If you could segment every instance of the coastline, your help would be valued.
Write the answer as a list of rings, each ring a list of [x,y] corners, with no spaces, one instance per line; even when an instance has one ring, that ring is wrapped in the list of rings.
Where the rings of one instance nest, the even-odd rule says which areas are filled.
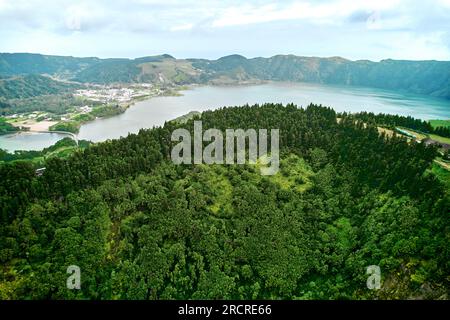
[[[71,135],[77,135],[81,126],[90,122],[100,119],[104,119],[116,116],[126,112],[127,109],[133,106],[138,102],[149,100],[153,98],[164,96],[171,96],[175,97],[183,95],[182,91],[190,90],[197,85],[188,86],[184,85],[176,88],[172,88],[159,95],[149,95],[137,97],[126,103],[117,103],[118,110],[109,114],[102,116],[96,116],[93,118],[84,120],[78,120],[70,119],[62,121],[48,121],[50,120],[37,121],[33,119],[28,119],[15,122],[11,122],[12,125],[20,129],[20,130],[10,133],[13,134],[23,132],[46,133],[53,133],[51,132],[59,133],[66,132]],[[70,123],[75,124],[76,130],[71,131],[62,129],[54,129],[53,126],[60,124],[64,124]]]
[[[259,86],[269,84],[276,84],[277,93],[279,88],[281,90],[286,86],[295,86],[299,83],[285,82],[268,81],[257,85],[253,84],[236,84],[232,85],[214,84],[201,84],[197,83],[188,86],[184,85],[182,86],[172,87],[164,91],[161,91],[157,94],[142,95],[138,97],[134,97],[129,101],[121,103],[120,113],[110,114],[106,116],[94,117],[92,115],[80,114],[74,115],[72,112],[71,120],[80,122],[80,126],[79,130],[74,134],[82,139],[90,140],[91,139],[84,134],[80,134],[81,130],[88,132],[91,128],[81,129],[89,123],[96,122],[93,120],[100,120],[123,114],[128,108],[135,106],[137,102],[148,101],[152,101],[152,98],[165,97],[176,97],[189,96],[189,91],[193,91],[197,89],[208,87],[215,88],[225,88],[253,86]],[[51,131],[47,133],[58,131],[64,131],[57,129],[51,130],[50,126],[55,124],[56,121],[51,121],[45,120],[38,122],[34,119],[27,119],[25,116],[20,119],[16,119],[16,121],[7,121],[19,128],[21,126],[30,129],[28,130],[23,130],[4,135],[6,140],[18,132],[34,132]],[[184,120],[189,113],[189,109],[192,111],[197,110],[201,111],[201,106],[196,110],[194,105],[188,107],[186,112],[180,116],[178,120]],[[448,113],[443,116],[434,115],[436,116],[431,119],[443,119],[439,121],[449,119]],[[114,122],[116,126],[121,126],[126,127],[129,125],[118,120]],[[175,117],[166,119],[166,121],[170,121],[175,120],[176,116]],[[232,93],[227,91],[223,95],[227,96]],[[214,98],[209,100],[213,104],[216,99]],[[100,131],[99,131],[98,135],[104,134]],[[18,145],[13,147],[19,147],[20,143],[18,141]],[[114,108],[115,110],[119,111],[119,108]],[[138,117],[135,121],[140,121]],[[325,89],[329,87],[325,85]],[[356,92],[358,96],[360,92]],[[65,131],[69,133],[71,131]],[[94,138],[93,141],[97,141]],[[104,110],[108,111],[112,110]]]
[[[159,94],[157,95],[146,95],[133,98],[127,102],[117,103],[118,108],[115,110],[111,110],[107,111],[107,114],[100,116],[89,114],[84,115],[79,113],[80,119],[73,119],[77,117],[61,121],[48,121],[50,120],[37,121],[33,119],[28,119],[16,122],[10,122],[13,126],[26,129],[21,131],[39,132],[46,131],[65,131],[77,135],[81,126],[96,120],[109,118],[118,115],[123,114],[126,110],[134,105],[138,102],[149,100],[156,97],[173,97],[184,96],[183,92],[197,88],[208,86],[229,88],[236,87],[242,87],[269,84],[281,84],[283,85],[298,84],[298,82],[263,80],[253,81],[255,80],[250,80],[246,81],[237,81],[231,82],[211,81],[207,83],[195,83],[187,85],[182,85],[172,88],[168,88]],[[352,88],[359,89],[366,89],[363,87],[358,87],[352,86]],[[55,128],[51,127],[59,124],[62,126]],[[64,128],[65,123],[68,128]]]
[[[115,114],[99,117],[85,121],[80,121],[80,127],[83,125],[99,119],[105,119],[113,117],[122,114],[127,110],[132,107],[138,102],[150,100],[154,98],[161,97],[179,97],[183,96],[182,91],[192,90],[197,85],[192,85],[188,86],[184,85],[177,88],[170,90],[159,95],[151,96],[153,95],[141,96],[133,99],[128,103],[120,105],[121,111]],[[79,133],[79,127],[77,131],[75,134]]]

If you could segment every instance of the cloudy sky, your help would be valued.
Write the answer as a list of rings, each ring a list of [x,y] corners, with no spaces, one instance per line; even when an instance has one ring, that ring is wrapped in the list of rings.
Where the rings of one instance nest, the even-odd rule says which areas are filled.
[[[29,52],[62,55],[111,57],[137,57],[164,53],[168,53],[178,58],[198,57],[213,58],[235,53],[249,57],[288,54],[325,57],[340,56],[351,59],[365,59],[378,60],[387,58],[420,60],[425,59],[450,60],[450,0],[367,0],[363,1],[345,0],[268,1],[264,0],[239,1],[235,0],[126,0],[77,0],[0,0],[0,52]]]

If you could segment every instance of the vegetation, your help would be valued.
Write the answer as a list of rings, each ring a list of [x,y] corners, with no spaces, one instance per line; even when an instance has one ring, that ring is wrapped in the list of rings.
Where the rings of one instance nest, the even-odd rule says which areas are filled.
[[[136,64],[131,61],[127,59],[107,59],[95,64],[90,68],[86,69],[82,71],[73,79],[80,82],[99,83],[133,83],[138,75],[140,71]]]
[[[432,169],[433,174],[435,174],[438,179],[445,185],[447,190],[450,190],[450,171],[445,169],[440,166],[436,164],[433,164]]]
[[[450,134],[448,138],[447,137],[443,137],[439,135],[433,134],[432,134],[428,136],[430,137],[430,138],[441,143],[446,144],[450,144]]]
[[[97,117],[108,117],[116,115],[124,112],[125,108],[118,105],[103,105],[93,109],[91,112],[84,114],[79,114],[73,117],[72,119],[59,122],[57,124],[50,126],[50,131],[62,131],[74,133],[78,133],[79,129],[82,124],[93,120]]]
[[[196,59],[176,59],[169,55],[164,55],[131,59],[109,59],[62,57],[29,54],[0,54],[0,77],[34,74],[48,74],[85,83],[99,83],[103,84],[120,83],[150,82],[160,84],[223,83],[258,82],[267,80],[322,83],[362,86],[406,91],[412,93],[431,95],[450,99],[450,62],[440,61],[409,61],[388,59],[377,62],[364,60],[352,61],[337,57],[328,58],[306,57],[290,55],[278,55],[268,58],[258,58],[248,59],[239,55],[230,55],[216,60]]]
[[[75,107],[80,107],[88,104],[99,104],[79,97],[75,97],[70,94],[57,94],[55,95],[49,95],[23,99],[12,99],[7,101],[9,102],[2,104],[0,100],[0,115],[7,115],[32,112],[36,111],[47,112],[57,115],[65,114],[71,111]]]
[[[351,115],[356,119],[366,122],[376,123],[387,127],[393,129],[396,127],[402,127],[412,129],[417,131],[420,133],[430,134],[431,138],[437,141],[445,143],[450,143],[448,142],[443,142],[441,138],[436,136],[446,137],[450,138],[450,127],[444,125],[440,125],[436,126],[436,124],[445,124],[445,120],[438,120],[426,121],[414,118],[409,116],[405,116],[385,114],[379,114],[375,115],[374,113],[366,112],[361,112]]]
[[[0,79],[0,96],[6,99],[19,99],[54,94],[58,94],[70,92],[82,87],[81,85],[77,84],[56,81],[48,77],[39,75],[28,75],[6,79]]]
[[[445,137],[450,138],[450,127],[446,126],[439,126],[441,127],[436,127],[433,131],[436,135]]]
[[[450,127],[450,120],[431,120],[429,121],[433,128],[442,127]]]
[[[22,150],[17,150],[13,153],[9,153],[4,150],[0,149],[0,162],[12,162],[25,160],[29,160],[36,166],[45,166],[45,159],[53,157],[63,158],[67,157],[72,153],[78,150],[87,148],[91,143],[84,140],[80,140],[77,144],[72,138],[67,137],[58,141],[53,145],[49,147],[39,151],[29,150],[28,151]]]
[[[371,112],[362,112],[350,115],[356,119],[364,121],[366,123],[376,123],[387,127],[393,129],[397,127],[402,127],[412,129],[421,132],[428,133],[433,132],[433,127],[429,122],[411,117],[412,116],[405,116],[386,114],[375,114]]]
[[[81,58],[45,55],[25,53],[0,53],[0,75],[7,77],[20,75],[33,74],[48,74],[68,77],[73,74],[98,62],[101,59],[95,58]]]
[[[50,131],[61,131],[73,133],[78,133],[79,129],[81,125],[81,122],[69,120],[65,120],[67,121],[61,121],[49,127]]]
[[[327,58],[305,57],[290,55],[278,55],[268,58],[258,58],[248,59],[239,55],[230,55],[213,61],[207,60],[191,59],[193,67],[203,71],[201,77],[204,82],[220,78],[225,78],[237,80],[248,80],[253,79],[266,80],[321,83],[351,85],[381,88],[393,90],[403,90],[413,93],[426,94],[450,99],[450,62],[438,61],[402,61],[389,59],[376,62],[364,60],[352,61],[337,57]]]
[[[197,111],[190,111],[189,113],[176,118],[171,121],[182,123],[186,123],[189,120],[194,118],[196,116],[200,117],[201,115],[201,113]]]
[[[6,121],[5,119],[0,117],[0,135],[11,133],[15,132],[19,130],[17,127],[15,127]]]
[[[333,109],[314,105],[302,110],[293,105],[264,104],[202,112],[203,130],[210,128],[280,128],[281,167],[276,176],[261,176],[256,165],[174,165],[170,160],[172,130],[182,127],[193,131],[193,122],[167,122],[164,127],[141,131],[124,138],[97,144],[63,159],[51,158],[46,161],[44,175],[37,177],[30,162],[15,162],[0,165],[0,264],[0,298],[7,299],[298,299],[448,298],[450,260],[448,215],[450,207],[449,188],[433,172],[432,163],[437,154],[435,147],[407,141],[403,137],[379,135],[376,124],[354,121],[353,116],[341,115],[338,123]],[[383,287],[378,292],[366,289],[366,268],[370,265],[380,265],[382,272]],[[67,268],[70,264],[81,267],[82,282],[81,290],[66,290]]]
[[[111,59],[105,60],[87,69],[82,71],[74,78],[76,81],[105,84],[116,83],[124,83],[149,82],[159,84],[178,84],[195,83],[199,72],[193,68],[190,62],[183,60],[177,60],[169,55],[160,55],[162,56],[145,57],[132,60],[126,59]]]

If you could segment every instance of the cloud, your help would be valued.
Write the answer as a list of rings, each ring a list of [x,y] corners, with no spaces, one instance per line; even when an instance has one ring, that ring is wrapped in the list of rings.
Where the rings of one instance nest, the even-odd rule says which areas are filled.
[[[169,29],[172,31],[181,31],[190,30],[192,29],[194,25],[192,23],[188,23],[186,24],[178,25],[174,26],[171,28]]]
[[[306,1],[298,2],[293,2],[283,5],[272,3],[264,6],[244,5],[228,8],[220,13],[220,17],[213,22],[213,27],[219,27],[248,24],[287,20],[307,20],[312,23],[341,24],[347,17],[357,17],[371,12],[390,9],[396,7],[399,2],[395,0],[387,1],[381,0],[375,1],[369,0],[362,2],[343,0],[320,2],[310,2]],[[366,19],[371,15],[369,14]]]
[[[75,55],[75,54],[90,55],[100,54],[109,56],[124,55],[133,57],[151,52],[167,52],[184,56],[195,54],[204,57],[240,52],[248,56],[281,53],[305,54],[325,56],[341,55],[351,58],[383,58],[404,56],[410,58],[450,58],[448,29],[450,31],[450,0],[431,0],[424,3],[411,0],[368,0],[364,1],[342,0],[306,0],[300,1],[250,0],[245,2],[237,0],[95,0],[0,0],[0,51],[28,51]],[[414,49],[408,48],[408,40]]]
[[[362,22],[366,23],[371,16],[372,16],[374,12],[372,12],[364,10],[356,10],[348,16],[348,22],[353,23],[358,23]]]

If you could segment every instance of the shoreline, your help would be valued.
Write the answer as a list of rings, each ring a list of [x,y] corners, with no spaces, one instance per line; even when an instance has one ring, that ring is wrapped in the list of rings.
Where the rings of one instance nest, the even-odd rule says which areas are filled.
[[[182,86],[170,91],[170,92],[154,96],[149,95],[147,96],[143,96],[132,99],[130,102],[119,106],[122,110],[122,111],[116,114],[112,114],[107,116],[99,117],[86,121],[81,121],[80,126],[75,134],[77,136],[81,127],[86,124],[93,122],[97,120],[106,119],[121,115],[126,112],[129,108],[133,107],[136,103],[150,100],[154,98],[163,97],[179,97],[183,96],[182,91],[192,90],[191,86]]]
[[[264,80],[254,81],[249,81],[245,81],[232,83],[217,83],[213,82],[204,84],[198,83],[194,83],[187,85],[181,85],[175,88],[171,88],[165,92],[161,94],[153,96],[152,95],[142,96],[134,98],[127,103],[118,104],[122,110],[118,113],[94,118],[89,120],[79,121],[79,127],[77,132],[66,131],[77,135],[79,133],[79,129],[82,125],[101,119],[105,119],[122,114],[129,108],[139,102],[150,100],[153,98],[162,97],[175,97],[184,96],[183,91],[193,90],[197,88],[212,86],[210,87],[221,87],[225,88],[242,87],[265,85],[269,84],[290,85],[300,84],[313,85],[316,83],[284,81]],[[55,121],[51,121],[45,120],[37,122],[34,120],[26,120],[18,122],[9,122],[14,126],[28,128],[25,130],[21,130],[18,132],[25,131],[33,132],[52,131],[64,131],[66,130],[50,130],[51,126],[61,123],[73,121],[77,120]],[[371,89],[370,87],[350,86],[339,86],[327,84],[319,84],[321,85],[333,87],[349,87],[357,89]],[[426,121],[443,120],[450,120],[450,118],[441,118],[425,119],[419,118]],[[375,89],[383,91],[380,87]]]
[[[158,95],[152,96],[153,95],[141,96],[133,99],[127,103],[123,103],[122,105],[118,104],[121,109],[121,112],[101,117],[97,117],[93,119],[86,121],[81,121],[80,126],[75,134],[78,135],[81,126],[97,120],[106,119],[113,117],[118,116],[126,112],[129,108],[133,107],[136,103],[150,100],[154,98],[161,97],[176,97],[183,96],[182,91],[191,90],[191,87],[185,86],[180,86],[179,88],[175,88],[170,90],[169,92]]]
[[[77,137],[80,127],[86,124],[97,120],[110,118],[124,113],[128,109],[133,106],[138,102],[146,101],[158,97],[174,97],[183,96],[182,91],[190,90],[197,85],[188,86],[184,85],[177,88],[173,88],[162,94],[153,96],[152,95],[142,96],[134,98],[127,103],[117,103],[121,111],[115,114],[98,117],[85,121],[79,121],[79,126],[76,132],[61,130],[52,130],[51,127],[59,123],[70,122],[76,122],[76,120],[69,119],[64,121],[48,121],[50,120],[37,121],[33,119],[28,119],[16,122],[9,122],[20,130],[6,134],[3,136],[11,136],[18,133],[30,132],[31,133],[57,133],[62,134],[66,133],[69,135]]]
[[[80,127],[96,120],[100,120],[113,117],[124,113],[129,108],[133,107],[137,102],[150,101],[154,98],[165,97],[181,97],[189,93],[188,91],[209,87],[214,88],[224,88],[256,86],[275,84],[276,85],[286,86],[300,84],[296,82],[288,82],[266,81],[267,82],[256,84],[242,84],[244,83],[231,85],[217,84],[195,84],[179,86],[175,88],[171,88],[166,91],[156,95],[139,96],[127,102],[122,103],[121,107],[123,110],[119,113],[90,119],[87,121],[80,121]],[[21,121],[13,122],[9,122],[16,127],[20,127],[20,126],[29,128],[29,130],[22,130],[5,134],[5,139],[21,132],[29,132],[44,133],[41,131],[48,131],[51,133],[50,127],[59,121],[51,121],[45,120],[38,122],[34,119],[26,119],[22,118]],[[433,118],[428,120],[448,120],[449,116],[440,116],[435,114]],[[179,117],[185,116],[189,113],[188,111]],[[168,119],[167,121],[175,120],[176,116],[174,119]],[[79,136],[79,131],[74,135]],[[305,83],[308,85],[313,85],[315,84]],[[190,111],[196,111],[194,108]],[[65,131],[69,134],[71,131]],[[421,118],[418,114],[416,117]],[[52,130],[55,131],[63,131],[61,130]]]

